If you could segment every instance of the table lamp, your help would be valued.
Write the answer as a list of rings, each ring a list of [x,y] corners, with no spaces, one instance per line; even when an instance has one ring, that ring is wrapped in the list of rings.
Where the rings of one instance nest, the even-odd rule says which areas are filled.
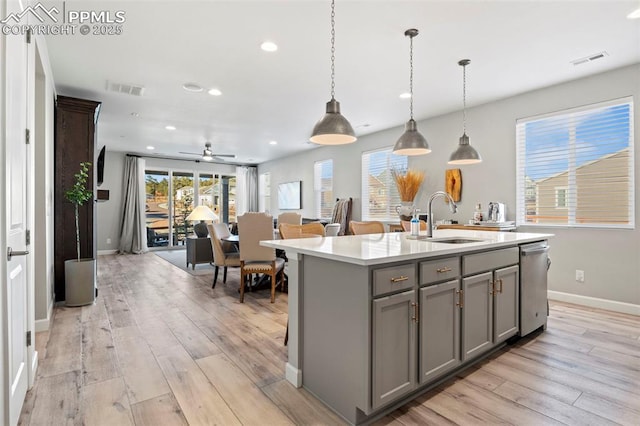
[[[195,208],[186,218],[187,221],[201,221],[198,223],[194,224],[194,232],[199,238],[203,238],[208,236],[208,231],[206,223],[204,221],[208,220],[215,221],[219,219],[217,215],[208,207],[203,205],[200,205]]]

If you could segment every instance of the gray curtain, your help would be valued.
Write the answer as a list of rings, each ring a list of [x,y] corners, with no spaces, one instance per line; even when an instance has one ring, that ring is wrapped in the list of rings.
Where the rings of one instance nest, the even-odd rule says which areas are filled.
[[[141,158],[130,156],[126,156],[125,163],[123,185],[123,209],[120,230],[120,235],[119,252],[140,254],[148,251],[147,244],[147,238],[145,218],[145,181],[144,177],[145,169],[145,160]]]
[[[236,191],[236,214],[239,216],[247,212],[258,212],[258,176],[256,167],[241,166],[236,168],[236,182],[237,186]]]

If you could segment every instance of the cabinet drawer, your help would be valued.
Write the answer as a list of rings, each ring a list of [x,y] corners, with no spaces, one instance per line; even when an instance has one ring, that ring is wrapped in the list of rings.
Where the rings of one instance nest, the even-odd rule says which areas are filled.
[[[498,268],[513,265],[519,263],[519,249],[516,247],[490,251],[471,255],[463,256],[462,260],[463,266],[463,273],[465,276]]]
[[[415,264],[406,264],[387,268],[377,269],[373,271],[373,296],[376,297],[388,293],[411,288],[415,285],[416,279]]]
[[[460,257],[453,257],[451,258],[447,258],[436,260],[421,262],[420,265],[420,285],[430,284],[458,277],[460,274]]]

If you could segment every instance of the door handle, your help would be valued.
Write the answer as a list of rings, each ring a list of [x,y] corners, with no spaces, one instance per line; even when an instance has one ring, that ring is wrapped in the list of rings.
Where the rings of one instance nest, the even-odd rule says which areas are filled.
[[[13,256],[24,256],[29,254],[29,251],[12,251],[14,250],[10,247],[8,247],[7,252],[7,261],[10,261]]]

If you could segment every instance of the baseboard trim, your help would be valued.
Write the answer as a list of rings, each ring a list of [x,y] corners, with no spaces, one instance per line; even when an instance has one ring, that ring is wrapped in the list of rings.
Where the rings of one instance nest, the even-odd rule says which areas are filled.
[[[548,290],[548,298],[554,300],[597,308],[623,313],[640,316],[640,305],[598,298]]]
[[[108,255],[117,254],[118,252],[117,248],[112,250],[98,250],[97,252],[98,256],[103,255]]]
[[[302,371],[294,366],[287,362],[286,364],[285,375],[286,380],[292,384],[297,388],[300,388],[302,385]]]
[[[45,319],[35,320],[34,329],[35,327],[35,332],[48,331],[51,325],[51,321],[53,313],[54,303],[54,299],[52,299],[49,305],[47,312],[47,316]]]

